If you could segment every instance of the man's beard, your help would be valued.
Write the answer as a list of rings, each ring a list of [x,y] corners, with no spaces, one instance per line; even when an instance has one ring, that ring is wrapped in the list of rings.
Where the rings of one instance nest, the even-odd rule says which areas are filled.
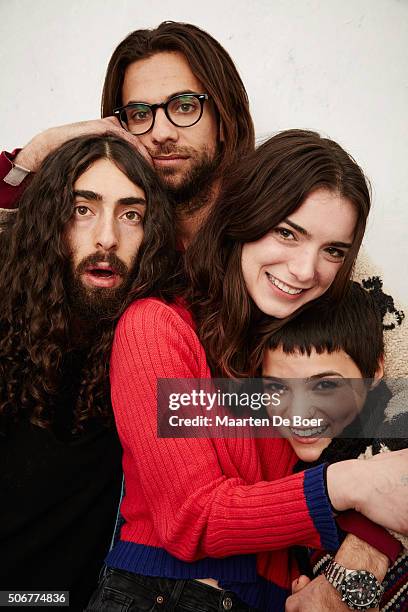
[[[220,163],[221,152],[219,144],[216,152],[211,154],[207,148],[199,154],[193,149],[189,147],[180,147],[170,144],[165,145],[149,150],[150,155],[154,156],[178,154],[187,156],[194,161],[192,165],[179,181],[177,175],[172,168],[154,168],[162,182],[167,193],[179,212],[183,211],[191,213],[197,211],[207,204],[212,192],[214,182],[218,176],[218,170]]]
[[[67,293],[70,305],[75,316],[82,320],[90,320],[94,323],[98,323],[99,320],[115,317],[119,312],[122,306],[130,284],[131,271],[133,267],[133,261],[130,269],[129,267],[113,253],[101,254],[97,252],[81,260],[79,264],[75,267],[71,258],[67,275]],[[102,261],[107,263],[114,268],[116,272],[121,278],[120,284],[116,287],[107,287],[87,286],[82,280],[81,276],[92,265]]]

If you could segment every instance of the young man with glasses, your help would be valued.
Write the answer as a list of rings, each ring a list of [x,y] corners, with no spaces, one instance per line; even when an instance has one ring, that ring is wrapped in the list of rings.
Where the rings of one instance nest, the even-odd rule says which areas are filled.
[[[214,201],[222,174],[237,159],[254,147],[254,130],[245,88],[231,59],[223,47],[207,33],[192,25],[165,21],[155,30],[137,30],[124,39],[114,52],[108,66],[102,97],[102,119],[52,128],[34,137],[26,147],[15,155],[3,154],[0,160],[0,207],[11,208],[27,180],[28,171],[35,171],[46,154],[70,138],[87,133],[102,133],[108,130],[128,139],[152,164],[175,202],[179,240],[184,245],[188,244]]]
[[[193,238],[211,208],[219,189],[222,176],[234,162],[254,146],[254,130],[246,91],[233,62],[223,47],[207,33],[192,25],[174,22],[164,22],[158,28],[151,30],[137,30],[124,39],[114,52],[108,66],[102,97],[102,119],[73,124],[50,129],[34,137],[22,151],[0,156],[0,207],[11,209],[28,181],[31,172],[35,172],[44,157],[67,140],[82,134],[113,132],[125,138],[148,159],[164,183],[175,204],[178,241],[185,247]],[[318,591],[330,599],[332,587],[328,584],[319,584]],[[356,559],[355,547],[351,552],[350,564]],[[333,597],[333,609],[339,610],[337,598]],[[376,554],[367,546],[367,559]],[[319,606],[318,596],[314,593],[314,599]],[[363,554],[363,544],[359,549],[359,554]],[[342,559],[347,563],[346,554]]]

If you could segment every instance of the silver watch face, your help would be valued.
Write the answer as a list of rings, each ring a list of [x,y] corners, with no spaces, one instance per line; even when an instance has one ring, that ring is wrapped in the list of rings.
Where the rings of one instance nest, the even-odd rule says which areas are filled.
[[[342,584],[341,588],[343,599],[347,603],[350,608],[363,610],[369,608],[376,607],[382,594],[382,588],[374,575],[369,572],[363,571],[354,571],[346,576]]]

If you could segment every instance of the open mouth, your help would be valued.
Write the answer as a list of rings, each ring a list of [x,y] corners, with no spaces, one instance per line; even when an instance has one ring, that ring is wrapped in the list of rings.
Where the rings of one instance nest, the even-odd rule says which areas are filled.
[[[116,274],[116,272],[111,268],[105,268],[91,267],[86,270],[87,275],[88,274],[94,276],[98,278],[109,278]]]
[[[84,279],[86,284],[97,287],[106,287],[110,288],[118,285],[121,281],[121,275],[117,272],[116,268],[105,262],[102,262],[90,265],[84,272]]]
[[[269,281],[273,286],[278,288],[282,292],[292,296],[298,295],[307,290],[308,289],[298,288],[286,284],[267,272],[266,271],[266,275]]]

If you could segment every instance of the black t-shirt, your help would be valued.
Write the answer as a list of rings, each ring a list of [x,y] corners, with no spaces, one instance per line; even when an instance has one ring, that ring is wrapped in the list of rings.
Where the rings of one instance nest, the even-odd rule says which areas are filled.
[[[23,421],[6,436],[0,436],[0,590],[70,590],[70,610],[82,610],[96,586],[99,573],[110,544],[119,500],[121,480],[121,447],[113,424],[110,429],[96,423],[88,425],[86,432],[76,436],[60,435]],[[71,417],[73,411],[62,401],[60,414]],[[65,400],[71,399],[69,395],[64,393]]]

